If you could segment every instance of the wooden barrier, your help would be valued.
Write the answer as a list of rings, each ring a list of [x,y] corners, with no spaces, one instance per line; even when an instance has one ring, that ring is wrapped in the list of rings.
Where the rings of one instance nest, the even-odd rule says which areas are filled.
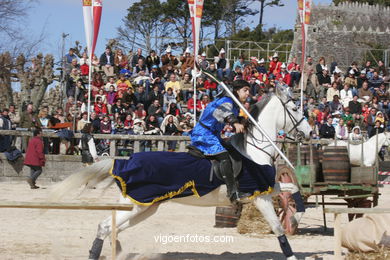
[[[344,214],[373,214],[390,213],[390,208],[326,208],[324,213],[333,213],[335,218],[334,225],[334,236],[335,240],[334,249],[334,255],[336,260],[342,259],[341,249],[342,245],[341,236],[341,215]]]
[[[115,204],[107,204],[85,203],[57,203],[35,202],[0,202],[0,208],[18,208],[41,209],[47,209],[70,210],[112,210],[112,232],[111,236],[112,258],[110,259],[116,260],[116,241],[117,237],[116,222],[116,210],[125,211],[129,211],[133,210],[133,205]]]

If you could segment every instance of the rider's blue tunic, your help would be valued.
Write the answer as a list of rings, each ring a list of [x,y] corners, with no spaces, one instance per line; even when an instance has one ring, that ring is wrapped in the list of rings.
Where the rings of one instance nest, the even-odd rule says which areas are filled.
[[[206,155],[213,155],[221,153],[227,150],[222,146],[221,141],[221,132],[225,125],[225,118],[229,116],[233,115],[237,117],[239,113],[239,108],[233,101],[230,97],[223,97],[218,99],[217,99],[210,103],[203,112],[198,123],[193,130],[191,136],[191,144],[196,147],[200,150]]]

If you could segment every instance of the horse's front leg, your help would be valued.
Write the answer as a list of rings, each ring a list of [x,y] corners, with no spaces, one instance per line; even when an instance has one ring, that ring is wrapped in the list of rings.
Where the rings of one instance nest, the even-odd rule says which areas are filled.
[[[293,183],[289,183],[277,182],[274,187],[274,191],[273,195],[277,195],[281,192],[287,192],[291,193],[291,196],[295,203],[296,208],[296,212],[295,213],[290,219],[292,226],[294,229],[298,226],[305,211],[304,200],[303,202],[302,196],[299,190],[298,186]]]
[[[296,260],[297,258],[295,257],[284,231],[284,230],[275,212],[271,195],[264,195],[262,196],[258,196],[254,201],[256,207],[263,215],[263,216],[270,226],[273,232],[277,236],[283,253],[288,260]]]
[[[112,219],[112,215],[101,222],[98,226],[97,236],[96,237],[89,252],[89,259],[98,260],[100,256],[102,250],[104,239],[111,234],[112,230],[112,225],[111,227]],[[136,217],[148,209],[150,207],[139,206],[135,205],[132,211],[118,211],[116,215],[116,225],[120,228],[129,223],[129,220]],[[137,224],[138,223],[143,220],[138,220]],[[120,231],[124,230],[122,228]]]

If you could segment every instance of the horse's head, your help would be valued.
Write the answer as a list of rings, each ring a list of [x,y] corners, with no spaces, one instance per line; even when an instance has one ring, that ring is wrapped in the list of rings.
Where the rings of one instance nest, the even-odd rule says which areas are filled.
[[[284,116],[278,118],[279,129],[283,129],[286,133],[291,134],[293,133],[297,139],[309,139],[311,136],[312,129],[307,121],[304,117],[300,109],[295,105],[286,88],[280,85],[276,86],[276,95],[280,101],[281,108],[284,114]]]

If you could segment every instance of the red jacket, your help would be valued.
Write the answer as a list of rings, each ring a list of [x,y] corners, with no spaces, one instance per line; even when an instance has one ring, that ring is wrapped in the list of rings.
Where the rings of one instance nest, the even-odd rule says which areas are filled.
[[[28,144],[24,162],[25,165],[38,166],[45,166],[45,159],[43,142],[41,138],[37,136],[36,136],[32,138],[31,138]]]
[[[279,73],[275,75],[277,76],[276,77],[275,80],[284,82],[286,85],[291,86],[291,75],[288,73],[283,73],[285,74]]]

